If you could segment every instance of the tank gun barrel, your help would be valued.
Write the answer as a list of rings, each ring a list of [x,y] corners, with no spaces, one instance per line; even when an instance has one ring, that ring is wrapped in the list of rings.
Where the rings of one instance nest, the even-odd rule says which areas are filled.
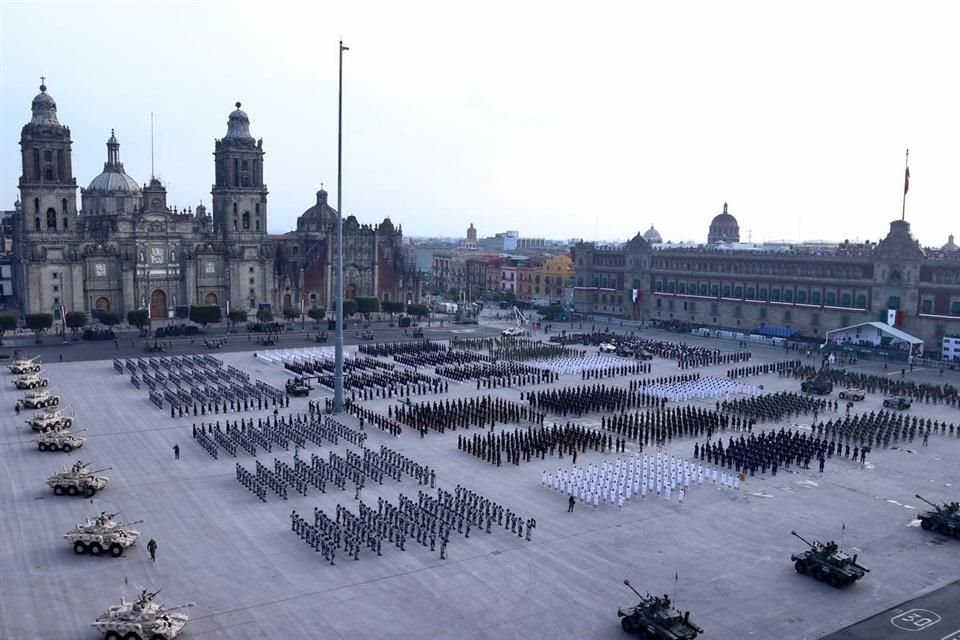
[[[649,598],[642,595],[633,587],[628,579],[624,579],[624,584],[634,592],[640,599],[644,603],[648,602]]]
[[[126,523],[123,523],[116,526],[123,527],[127,527],[144,523],[146,521],[142,520],[139,520],[130,522]]]
[[[804,542],[809,546],[812,548],[816,548],[816,545],[815,545],[807,540],[801,536],[795,531],[791,531],[791,534],[798,538]]]
[[[163,609],[167,612],[173,611],[181,609],[190,608],[196,606],[196,602],[189,602],[184,604],[173,607]]]
[[[89,472],[89,473],[94,474],[112,470],[112,467],[108,467]]]
[[[937,512],[941,512],[941,507],[938,505],[929,501],[918,494],[915,494],[915,497],[926,503],[934,508]]]

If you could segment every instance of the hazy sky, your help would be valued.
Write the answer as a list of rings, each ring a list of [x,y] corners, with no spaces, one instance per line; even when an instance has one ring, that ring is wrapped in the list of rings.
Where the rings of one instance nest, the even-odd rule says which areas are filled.
[[[745,239],[879,239],[901,212],[905,147],[911,149],[911,184],[906,216],[921,243],[940,245],[955,231],[960,199],[960,91],[957,86],[959,4],[918,2],[449,2],[162,2],[0,3],[0,208],[11,208],[20,171],[18,139],[43,73],[62,122],[72,129],[74,174],[83,186],[102,170],[110,128],[116,128],[126,171],[142,183],[150,178],[149,113],[156,114],[156,172],[168,188],[171,205],[210,204],[214,139],[225,135],[227,116],[239,99],[265,149],[270,231],[285,232],[313,201],[322,181],[336,198],[337,40],[345,39],[344,211],[370,223],[388,216],[409,235],[462,235],[471,221],[483,236],[513,228],[530,237],[624,239],[655,224],[666,239],[704,241],[710,219],[728,200]]]

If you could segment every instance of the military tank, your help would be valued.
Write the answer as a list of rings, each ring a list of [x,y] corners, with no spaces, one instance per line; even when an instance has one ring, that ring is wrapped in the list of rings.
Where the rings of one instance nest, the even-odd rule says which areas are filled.
[[[140,531],[130,527],[144,521],[138,521],[120,524],[113,519],[119,514],[110,514],[103,512],[94,519],[88,517],[84,523],[80,523],[64,535],[64,539],[72,543],[73,549],[76,554],[81,555],[88,553],[94,556],[99,556],[105,551],[109,552],[112,557],[121,557],[125,549],[134,545],[140,536]]]
[[[956,501],[939,505],[933,503],[915,493],[915,497],[932,506],[935,511],[929,511],[919,516],[921,527],[927,531],[935,531],[943,535],[953,537],[960,540],[960,504]]]
[[[38,373],[31,373],[18,377],[14,382],[15,387],[19,390],[23,390],[34,389],[48,386],[49,382],[48,379],[44,378]]]
[[[829,395],[833,390],[833,382],[827,379],[818,377],[806,380],[801,383],[801,390],[803,393],[807,393],[819,395]]]
[[[857,555],[850,556],[839,549],[835,542],[822,543],[818,541],[811,543],[802,537],[795,531],[790,531],[793,535],[807,544],[810,548],[791,556],[796,572],[805,575],[811,575],[820,581],[829,583],[833,587],[838,588],[848,585],[864,577],[869,570],[857,563]]]
[[[28,409],[45,408],[58,405],[60,401],[60,397],[51,393],[46,390],[34,390],[27,393],[21,401],[21,404]]]
[[[642,596],[626,578],[623,583],[640,598],[640,603],[632,606],[622,607],[618,610],[618,615],[621,619],[621,628],[628,633],[636,633],[647,640],[693,640],[704,630],[689,620],[689,611],[682,613],[672,608],[670,599],[666,594],[662,597],[648,595]]]
[[[109,477],[97,475],[112,468],[107,468],[93,471],[87,470],[88,464],[79,460],[71,466],[64,467],[62,471],[56,473],[47,479],[46,483],[53,489],[55,495],[64,495],[73,496],[82,495],[86,497],[91,497],[98,491],[104,488],[109,480]]]
[[[112,606],[92,623],[93,627],[103,634],[104,640],[171,640],[180,634],[189,620],[188,616],[178,610],[194,606],[193,603],[167,608],[152,601],[160,591],[150,593],[143,589],[137,600],[131,603],[122,598],[119,605]]]
[[[59,429],[66,429],[71,427],[73,422],[71,417],[63,415],[62,411],[57,409],[48,409],[46,411],[36,414],[25,422],[34,430],[42,433],[50,430]]]
[[[19,358],[12,363],[8,365],[10,372],[17,375],[39,372],[41,368],[41,365],[39,361],[39,356],[29,359]]]
[[[72,432],[66,429],[53,429],[40,434],[37,439],[37,446],[40,451],[61,451],[69,454],[73,450],[81,447],[85,444],[86,438],[76,434],[84,431],[76,432]]]
[[[286,381],[285,386],[287,394],[295,397],[302,396],[308,396],[313,387],[308,384],[305,380],[301,378],[291,379]]]

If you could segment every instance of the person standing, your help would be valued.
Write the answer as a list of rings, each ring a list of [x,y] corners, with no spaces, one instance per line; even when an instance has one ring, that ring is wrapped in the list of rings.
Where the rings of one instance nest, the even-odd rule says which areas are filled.
[[[156,551],[158,546],[156,541],[151,538],[146,546],[151,558],[151,561],[155,562]]]
[[[575,498],[572,494],[569,496],[568,503],[568,513],[573,512],[576,502]]]
[[[178,444],[173,445],[174,456],[175,454],[175,460],[179,460],[180,458],[180,448]]]

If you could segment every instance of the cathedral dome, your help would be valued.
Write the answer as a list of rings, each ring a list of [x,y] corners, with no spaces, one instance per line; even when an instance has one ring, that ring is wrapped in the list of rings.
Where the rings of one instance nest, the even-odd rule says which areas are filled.
[[[250,122],[246,113],[240,109],[241,103],[235,102],[236,109],[228,116],[228,131],[225,137],[227,139],[252,139],[249,129]]]
[[[119,143],[116,138],[113,129],[107,142],[108,156],[103,172],[92,180],[86,191],[93,191],[108,194],[139,194],[141,189],[137,181],[125,173],[123,166],[119,159]]]
[[[724,202],[723,212],[714,217],[710,225],[708,236],[708,243],[712,244],[719,243],[736,243],[740,241],[739,226],[735,217],[728,213],[728,205]]]
[[[955,252],[960,251],[960,247],[954,243],[954,235],[950,234],[948,237],[948,242],[940,248],[944,252]]]
[[[57,109],[55,101],[50,95],[45,92],[47,88],[44,84],[40,84],[40,93],[33,99],[31,107],[32,111],[31,125],[49,125],[60,126],[56,114]]]
[[[662,238],[659,232],[651,225],[650,229],[645,232],[643,236],[646,241],[651,244],[659,244],[663,242]]]

